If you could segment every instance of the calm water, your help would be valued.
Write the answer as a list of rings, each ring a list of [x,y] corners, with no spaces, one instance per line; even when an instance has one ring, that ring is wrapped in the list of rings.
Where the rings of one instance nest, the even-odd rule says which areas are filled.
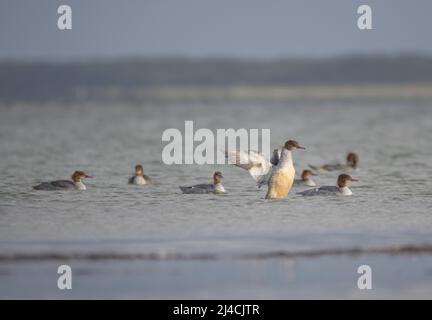
[[[418,284],[414,296],[424,297],[432,292],[432,260],[430,255],[414,255],[416,266],[412,263],[413,255],[396,258],[364,255],[364,259],[347,256],[314,258],[305,257],[260,261],[259,255],[281,251],[287,253],[322,249],[388,247],[403,245],[421,246],[432,244],[432,102],[352,102],[298,103],[241,103],[223,102],[180,104],[70,105],[21,105],[0,107],[0,252],[3,259],[9,255],[32,254],[30,261],[0,261],[0,297],[55,297],[60,293],[39,283],[40,290],[28,290],[19,276],[28,270],[41,274],[38,280],[48,278],[63,261],[44,261],[44,254],[62,254],[60,260],[79,254],[85,256],[77,262],[84,278],[88,280],[94,269],[106,267],[100,276],[117,291],[75,290],[74,297],[178,297],[181,293],[189,297],[223,297],[227,288],[220,285],[212,288],[213,276],[221,284],[236,283],[236,288],[228,297],[241,297],[252,288],[265,287],[265,292],[251,297],[265,297],[344,296],[355,291],[356,269],[360,263],[376,262],[383,269],[399,261],[400,269],[413,268],[408,279]],[[278,146],[288,139],[296,139],[308,149],[294,154],[297,172],[311,165],[344,160],[347,151],[357,151],[360,157],[360,170],[352,174],[361,181],[352,184],[353,197],[296,197],[293,191],[284,201],[265,201],[265,189],[257,190],[247,172],[232,166],[164,165],[161,160],[162,132],[169,127],[184,130],[184,120],[194,120],[195,128],[270,128],[272,145]],[[84,192],[44,192],[32,190],[32,186],[44,180],[68,178],[74,170],[83,170],[95,177],[87,183],[88,190]],[[214,170],[223,171],[227,195],[181,195],[178,185],[210,182]],[[323,282],[328,276],[320,276],[319,266],[329,270],[352,270],[354,283],[335,286],[333,280],[326,280],[321,293],[307,284]],[[157,185],[145,188],[126,185],[135,163],[141,163]],[[298,291],[293,292],[281,286],[285,265],[304,264],[304,274],[291,276]],[[394,276],[384,276],[382,295],[411,296],[407,286],[396,287],[397,269]],[[133,262],[113,261],[121,255],[153,254],[153,259]],[[338,173],[331,173],[315,178],[318,184],[334,184]],[[146,279],[141,285],[122,277],[134,270]],[[85,254],[104,254],[107,262],[99,266]],[[256,259],[241,260],[244,254],[256,255]],[[162,285],[172,276],[171,286]],[[239,276],[246,270],[248,277]]]

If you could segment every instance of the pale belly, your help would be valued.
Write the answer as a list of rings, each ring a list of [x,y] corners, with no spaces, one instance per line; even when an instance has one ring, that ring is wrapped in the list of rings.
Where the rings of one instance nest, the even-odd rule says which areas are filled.
[[[75,183],[75,189],[80,190],[86,190],[86,185],[85,187],[84,183],[80,182],[76,182],[78,183]]]
[[[135,176],[134,183],[134,184],[139,185],[144,185],[146,184],[146,180],[141,176],[137,176],[136,178]]]
[[[268,199],[281,199],[286,198],[292,187],[294,180],[295,176],[295,172],[294,167],[290,169],[282,172],[275,172],[272,176],[269,182],[268,187],[268,191],[266,197]]]

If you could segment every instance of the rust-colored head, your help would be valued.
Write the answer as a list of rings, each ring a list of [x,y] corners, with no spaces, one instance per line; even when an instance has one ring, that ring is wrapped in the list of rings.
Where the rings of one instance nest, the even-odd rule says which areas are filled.
[[[353,152],[349,152],[346,159],[347,160],[347,164],[355,169],[355,167],[356,169],[359,161],[359,158],[357,154]]]
[[[135,168],[135,175],[138,176],[143,176],[144,174],[143,166],[141,165],[136,165]]]
[[[80,171],[75,171],[71,177],[74,182],[78,182],[82,180],[80,179],[87,178],[93,178],[85,173],[86,172]]]
[[[301,177],[302,181],[306,181],[310,179],[311,176],[315,176],[318,175],[314,173],[310,170],[304,170],[301,175]]]
[[[285,143],[284,148],[286,148],[287,150],[300,149],[305,149],[304,147],[300,146],[298,142],[294,140],[289,140]]]
[[[214,184],[216,184],[221,183],[223,176],[221,172],[217,171],[216,171],[213,176]]]
[[[350,175],[346,174],[340,174],[338,178],[337,183],[340,188],[346,187],[348,183],[348,181],[358,181],[358,180],[351,177]]]

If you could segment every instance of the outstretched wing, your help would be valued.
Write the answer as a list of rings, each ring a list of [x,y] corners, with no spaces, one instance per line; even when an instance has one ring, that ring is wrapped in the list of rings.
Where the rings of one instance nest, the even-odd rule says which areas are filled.
[[[254,180],[259,183],[264,177],[268,175],[272,167],[272,165],[268,159],[266,159],[264,155],[258,152],[250,150],[251,151],[226,151],[224,156],[228,159],[228,163],[233,164],[248,171]]]

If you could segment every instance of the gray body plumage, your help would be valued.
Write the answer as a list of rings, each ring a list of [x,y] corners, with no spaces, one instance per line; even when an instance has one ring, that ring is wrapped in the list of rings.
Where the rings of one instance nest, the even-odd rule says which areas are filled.
[[[322,187],[311,189],[301,192],[297,193],[297,194],[305,196],[324,195],[336,194],[341,192],[339,187],[335,186],[322,186]]]
[[[33,187],[36,190],[48,190],[46,191],[55,190],[75,189],[75,184],[71,181],[67,180],[58,180],[54,181],[48,182],[43,182]]]
[[[186,186],[181,186],[179,187],[183,193],[188,194],[199,194],[214,193],[215,191],[215,186],[212,184],[199,184],[197,185],[192,186],[184,187]]]
[[[347,165],[339,164],[328,164],[320,167],[311,165],[309,165],[311,169],[318,171],[322,170],[327,171],[336,171],[343,170],[347,169],[348,166]]]

